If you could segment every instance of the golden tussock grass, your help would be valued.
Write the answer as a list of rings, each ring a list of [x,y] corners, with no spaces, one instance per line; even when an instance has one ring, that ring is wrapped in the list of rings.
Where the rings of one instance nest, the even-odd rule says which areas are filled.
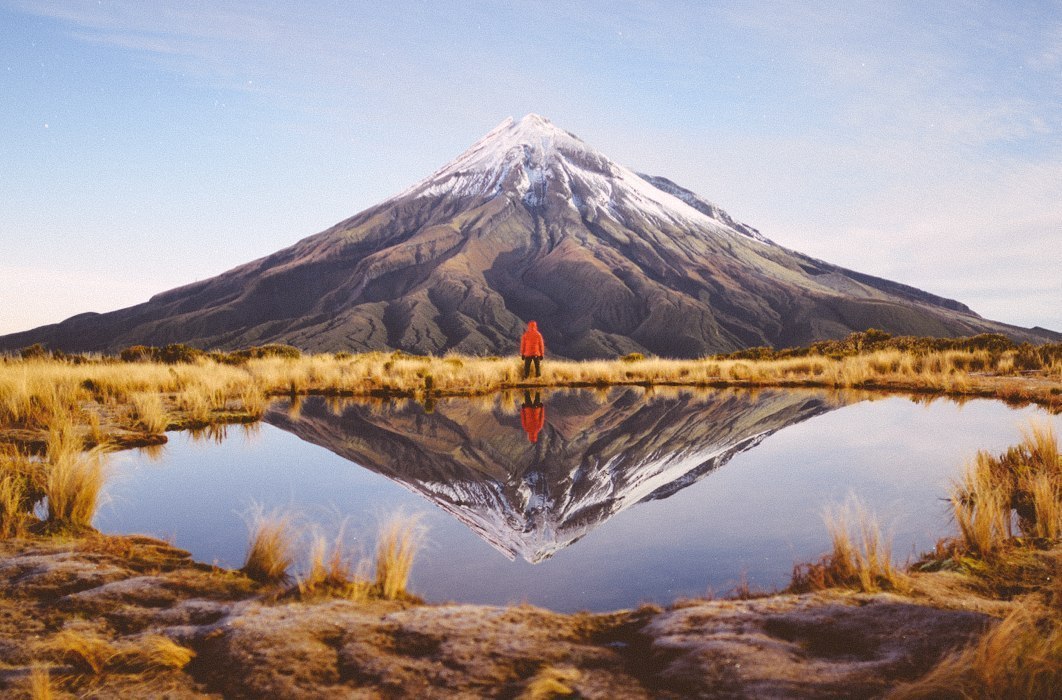
[[[137,425],[148,433],[157,434],[165,432],[170,423],[170,417],[164,406],[161,396],[156,393],[137,393],[130,398],[133,410],[133,417]]]
[[[293,517],[289,514],[277,511],[267,513],[259,506],[255,506],[249,515],[250,538],[248,552],[241,571],[253,580],[268,583],[279,583],[287,580],[295,558],[295,546],[293,534]]]
[[[0,478],[0,539],[4,539],[21,536],[25,534],[28,515],[26,508],[26,490],[24,481],[14,474],[6,474]]]
[[[983,558],[990,558],[1011,545],[1014,536],[1012,524],[1016,512],[1018,526],[1025,537],[1044,540],[1056,540],[1062,532],[1062,460],[1056,435],[1048,423],[1034,423],[1023,429],[1023,441],[997,456],[981,450],[967,467],[959,480],[953,486],[950,498],[955,519],[960,531],[960,543],[967,553]]]
[[[1052,610],[1035,603],[1026,603],[1018,606],[1011,614],[996,624],[975,643],[946,657],[927,674],[914,682],[900,686],[887,696],[892,700],[912,700],[924,698],[989,699],[1007,698],[1030,700],[1057,697],[1062,687],[1062,624],[1057,610]]]
[[[371,597],[372,585],[367,575],[368,562],[357,558],[344,541],[343,527],[331,541],[320,533],[315,533],[312,539],[310,549],[310,560],[305,573],[297,578],[297,590],[301,598],[339,597],[357,601],[365,601]]]
[[[967,467],[957,483],[953,486],[951,500],[954,518],[968,551],[982,557],[990,556],[1011,539],[1011,505],[1012,495],[1009,481],[998,479],[994,474],[994,459],[982,451]]]
[[[440,395],[481,395],[515,387],[605,387],[614,385],[751,386],[810,386],[834,388],[869,388],[978,396],[994,396],[1016,402],[1032,401],[1062,409],[1062,361],[1045,348],[984,349],[974,342],[964,349],[926,350],[914,342],[916,350],[872,347],[838,356],[767,351],[742,359],[724,357],[678,360],[653,357],[583,361],[545,360],[542,378],[522,380],[520,361],[514,357],[419,357],[397,352],[287,356],[248,353],[237,362],[196,352],[178,364],[98,358],[76,362],[44,358],[22,359],[0,358],[0,426],[46,429],[58,413],[91,413],[101,405],[131,403],[130,421],[148,432],[159,431],[164,420],[157,405],[139,395],[171,395],[180,418],[195,426],[235,419],[240,411],[253,418],[261,417],[271,396],[315,394],[354,396],[403,395],[423,400]],[[1019,375],[1023,368],[1036,365],[1041,379],[1030,382]]]
[[[891,560],[891,545],[882,532],[875,516],[869,513],[857,499],[852,498],[843,505],[826,511],[823,516],[832,541],[832,551],[817,562],[798,564],[794,569],[790,590],[797,591],[819,590],[834,587],[854,588],[866,592],[883,590],[906,591],[910,586],[906,575],[894,567]]]
[[[576,691],[570,685],[581,678],[582,673],[579,669],[572,667],[562,667],[544,666],[528,682],[521,693],[517,696],[519,700],[550,700],[554,698],[573,697]]]
[[[214,408],[209,391],[202,387],[189,387],[176,396],[177,405],[184,414],[189,422],[196,425],[206,425],[211,423],[214,413]]]
[[[162,635],[154,634],[147,634],[121,647],[112,658],[114,665],[123,669],[147,672],[173,670],[181,670],[195,658],[196,654],[192,649],[185,647]]]
[[[129,672],[155,672],[183,669],[196,655],[194,651],[175,642],[168,637],[157,634],[147,634],[121,642],[112,642],[94,632],[71,629],[64,629],[38,645],[38,649],[59,661],[69,664],[79,671],[100,675],[108,671]]]
[[[40,650],[50,654],[55,658],[69,664],[82,671],[86,671],[99,675],[118,654],[117,648],[109,641],[94,633],[65,628],[40,645]]]
[[[245,413],[256,419],[260,419],[264,414],[269,405],[269,401],[260,387],[256,384],[250,384],[241,391],[239,398],[240,405]]]
[[[32,668],[29,675],[29,695],[32,700],[52,700],[54,696],[49,668],[36,663]]]
[[[0,539],[24,536],[29,522],[34,519],[31,514],[33,504],[38,498],[42,490],[44,470],[41,461],[32,457],[16,446],[7,444],[0,444]]]
[[[77,429],[69,419],[61,420],[57,418],[53,423],[48,438],[44,485],[44,494],[47,499],[48,520],[79,526],[90,526],[96,510],[105,481],[104,449],[99,447],[86,451]]]
[[[395,515],[382,524],[378,535],[375,559],[375,585],[377,594],[386,599],[395,599],[406,596],[408,581],[416,554],[423,542],[425,532],[418,515]]]

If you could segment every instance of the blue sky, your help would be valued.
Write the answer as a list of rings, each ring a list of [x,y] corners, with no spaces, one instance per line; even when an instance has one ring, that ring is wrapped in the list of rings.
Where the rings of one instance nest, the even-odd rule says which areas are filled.
[[[17,331],[82,312],[116,309],[283,248],[402,190],[448,161],[504,118],[536,111],[636,171],[664,175],[714,201],[776,241],[817,257],[961,300],[986,317],[1062,330],[1062,7],[1058,2],[547,2],[543,1],[313,2],[0,0],[0,333]]]

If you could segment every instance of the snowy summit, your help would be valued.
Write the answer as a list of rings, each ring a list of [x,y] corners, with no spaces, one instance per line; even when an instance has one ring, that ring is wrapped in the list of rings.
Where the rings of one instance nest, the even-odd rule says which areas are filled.
[[[401,194],[398,198],[446,195],[464,197],[515,195],[531,208],[541,207],[551,195],[560,198],[584,215],[605,215],[625,221],[624,210],[635,209],[641,215],[674,224],[719,228],[719,220],[694,206],[677,192],[672,193],[651,184],[635,172],[613,161],[571,133],[558,127],[545,117],[532,113],[518,120],[508,117],[454,160]],[[760,236],[754,236],[757,240],[767,241]]]

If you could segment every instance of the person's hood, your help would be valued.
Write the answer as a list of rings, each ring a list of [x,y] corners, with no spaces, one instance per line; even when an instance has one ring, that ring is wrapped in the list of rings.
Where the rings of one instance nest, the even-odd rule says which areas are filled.
[[[528,330],[533,330],[531,331],[537,330],[537,322],[535,321],[529,321],[528,326]]]

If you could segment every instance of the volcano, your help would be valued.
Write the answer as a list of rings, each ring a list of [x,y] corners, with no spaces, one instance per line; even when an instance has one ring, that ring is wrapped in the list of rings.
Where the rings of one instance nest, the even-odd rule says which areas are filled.
[[[156,295],[143,304],[104,314],[82,314],[52,325],[0,338],[0,351],[37,343],[67,351],[114,351],[135,344],[185,343],[205,348],[230,349],[266,343],[287,343],[309,351],[401,350],[412,353],[512,354],[526,320],[537,319],[551,355],[573,358],[613,357],[634,352],[674,357],[694,357],[759,345],[801,345],[872,327],[900,335],[956,336],[990,332],[1033,343],[1059,338],[1044,329],[1025,329],[983,319],[963,304],[895,282],[848,270],[782,247],[703,198],[665,178],[638,174],[616,163],[541,116],[531,114],[519,120],[507,119],[450,163],[398,195],[279,252],[208,279]]]

